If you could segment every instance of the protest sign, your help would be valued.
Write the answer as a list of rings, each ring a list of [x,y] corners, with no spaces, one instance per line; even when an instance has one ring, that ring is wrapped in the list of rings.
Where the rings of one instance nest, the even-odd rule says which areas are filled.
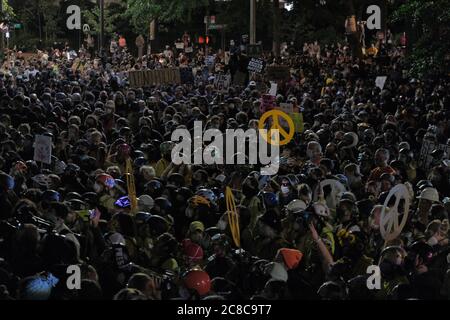
[[[177,42],[176,44],[175,42],[176,49],[180,50],[184,49],[184,43],[182,42]]]
[[[192,53],[193,51],[193,47],[186,47],[185,49],[185,53]]]
[[[288,80],[290,77],[290,68],[286,66],[267,66],[266,69],[267,76],[268,80],[273,81],[281,81]]]
[[[303,115],[304,114],[296,112],[298,113],[294,113],[290,114],[295,126],[295,132],[302,133],[303,133],[304,129],[304,124]]]
[[[427,142],[422,144],[422,146],[419,157],[419,166],[425,170],[427,170],[431,169],[433,158],[430,154],[435,150],[442,150],[446,153],[449,154],[450,150],[450,146],[445,144],[436,144],[431,142]]]
[[[251,58],[248,65],[248,71],[251,72],[258,73],[262,73],[262,72],[264,68],[264,62],[262,59],[252,58]]]
[[[220,92],[227,92],[231,82],[231,76],[227,74],[217,74],[214,80],[214,85],[216,89]]]
[[[274,96],[278,95],[277,94],[277,90],[278,86],[277,83],[273,82],[271,82],[271,86],[269,91],[269,95]]]
[[[383,90],[383,89],[385,85],[385,81],[386,83],[387,77],[385,76],[378,76],[375,81],[376,86],[382,90]]]
[[[275,104],[275,97],[271,95],[265,94],[261,97],[260,111],[261,113],[265,113],[265,112],[270,110],[274,108]]]
[[[215,57],[213,56],[207,56],[206,61],[206,65],[210,67],[212,67],[214,65],[215,61]]]
[[[163,69],[154,70],[132,71],[128,71],[129,82],[130,86],[136,88],[150,86],[154,85],[171,84],[180,84],[181,82],[180,70],[177,68],[167,68]]]
[[[281,103],[279,107],[277,109],[281,110],[282,111],[288,115],[291,116],[293,112],[293,104],[291,103]],[[284,119],[280,118],[280,123],[284,128],[288,128],[289,127],[287,122]]]
[[[39,162],[47,164],[51,164],[52,146],[52,141],[51,137],[42,135],[36,135],[35,137],[34,148],[34,157],[33,159],[37,162]]]

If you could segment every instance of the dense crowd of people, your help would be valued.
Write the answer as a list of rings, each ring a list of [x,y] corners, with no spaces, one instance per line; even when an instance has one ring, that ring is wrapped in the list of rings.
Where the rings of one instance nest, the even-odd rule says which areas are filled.
[[[260,176],[260,165],[176,165],[171,162],[172,132],[178,128],[192,129],[195,121],[202,121],[204,129],[255,129],[261,116],[260,98],[270,84],[263,76],[255,77],[247,72],[248,56],[238,48],[216,54],[212,64],[207,65],[203,49],[187,55],[167,47],[163,53],[133,58],[122,44],[112,46],[108,55],[95,59],[86,51],[76,53],[68,49],[43,51],[31,57],[12,51],[5,58],[0,75],[0,295],[2,299],[55,300],[97,299],[138,300],[181,299],[185,300],[370,299],[448,299],[450,295],[450,254],[448,241],[450,200],[449,124],[449,100],[450,84],[448,74],[416,80],[407,74],[402,48],[383,48],[363,61],[352,59],[347,45],[320,46],[317,42],[298,50],[289,47],[280,57],[263,56],[267,65],[288,65],[291,71],[290,80],[278,82],[277,103],[290,102],[303,113],[305,131],[296,133],[291,142],[281,147],[280,168],[276,176]],[[168,66],[190,67],[195,74],[190,84],[129,88],[126,71],[163,68]],[[240,247],[236,246],[230,230],[225,193],[226,186],[233,190],[239,218]],[[35,135],[51,136],[52,146],[51,164],[34,161]],[[399,235],[385,241],[381,231],[384,217],[395,210],[399,212],[399,221],[409,213],[404,226],[393,223],[388,230],[399,230]],[[133,165],[138,212],[133,212],[127,185],[127,160]],[[368,266],[380,266],[382,287],[373,290],[367,286]],[[214,77],[220,73],[230,73],[233,80],[225,92],[214,87]],[[69,287],[68,266],[77,265],[81,271],[80,288]],[[233,78],[238,71],[246,74],[245,85],[236,85]],[[409,193],[388,195],[397,184],[406,186]],[[423,161],[422,145],[436,145],[435,149],[424,156],[430,161]],[[375,78],[381,75],[388,76],[383,88],[376,85]],[[335,181],[327,187],[320,183],[326,180]]]

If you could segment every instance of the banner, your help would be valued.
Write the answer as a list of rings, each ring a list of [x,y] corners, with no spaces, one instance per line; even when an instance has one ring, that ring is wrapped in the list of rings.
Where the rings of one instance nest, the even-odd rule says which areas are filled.
[[[261,59],[253,58],[250,59],[248,66],[248,70],[249,72],[260,73],[263,71],[265,62]]]
[[[290,77],[290,68],[286,66],[267,66],[266,69],[267,76],[269,81],[279,81],[288,80]]]
[[[52,146],[52,141],[51,137],[42,135],[36,135],[35,137],[34,148],[34,157],[33,159],[37,162],[41,162],[47,164],[51,164]]]
[[[153,86],[153,85],[174,84],[181,84],[181,77],[179,68],[166,68],[164,69],[153,70],[135,71],[128,71],[129,82],[130,86],[135,88]]]

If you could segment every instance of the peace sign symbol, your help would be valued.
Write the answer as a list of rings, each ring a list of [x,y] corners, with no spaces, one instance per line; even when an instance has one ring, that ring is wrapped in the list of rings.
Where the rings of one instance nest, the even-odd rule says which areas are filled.
[[[409,212],[410,200],[410,196],[407,188],[404,184],[400,184],[392,188],[387,197],[385,201],[381,212],[380,223],[380,232],[383,238],[387,241],[397,238],[406,224]],[[398,207],[401,199],[404,199],[405,202],[403,208],[403,212],[398,212]],[[388,207],[388,205],[392,196],[395,196],[395,203],[392,207]],[[399,215],[403,215],[401,223],[399,224]]]
[[[290,142],[294,135],[295,127],[293,121],[290,116],[282,111],[278,110],[272,110],[263,114],[259,121],[259,128],[261,135],[267,143],[274,145],[276,144],[280,145],[284,145]],[[288,133],[280,124],[280,117],[288,123],[289,129]],[[270,118],[272,118],[272,124],[269,130],[266,130],[265,126],[267,121]],[[281,135],[285,139],[280,140]]]

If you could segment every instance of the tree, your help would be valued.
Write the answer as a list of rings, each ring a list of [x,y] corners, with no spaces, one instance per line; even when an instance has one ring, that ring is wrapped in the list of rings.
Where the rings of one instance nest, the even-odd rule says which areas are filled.
[[[112,4],[105,6],[104,11],[104,22],[105,30],[104,28],[106,34],[111,34],[116,31],[116,25],[120,19],[124,17],[123,12],[125,8],[125,4],[122,3],[118,4]],[[82,12],[83,19],[90,27],[92,32],[100,32],[100,11],[99,6],[95,6],[91,9],[87,9]]]
[[[131,20],[131,22],[137,33],[145,33],[148,29],[149,24],[151,20],[156,19],[160,22],[166,23],[179,22],[185,23],[190,22],[193,12],[205,7],[209,6],[209,0],[128,0],[126,14]]]
[[[449,68],[450,36],[450,1],[446,0],[411,0],[401,5],[393,14],[392,17],[392,22],[402,22],[407,26],[412,26],[413,30],[411,30],[410,35],[415,35],[417,40],[413,45],[411,54],[408,59],[411,65],[411,72],[415,75],[421,75],[444,71]]]

